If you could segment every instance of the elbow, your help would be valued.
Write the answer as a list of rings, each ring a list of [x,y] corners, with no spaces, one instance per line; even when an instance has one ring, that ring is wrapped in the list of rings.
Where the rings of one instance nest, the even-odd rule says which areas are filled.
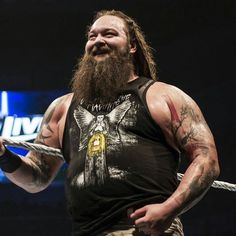
[[[215,165],[214,170],[214,175],[215,173],[214,178],[217,179],[219,177],[220,173],[220,167],[218,161],[217,162]]]
[[[38,193],[46,189],[48,185],[34,185],[30,186],[26,186],[28,187],[24,186],[20,186],[27,192],[33,194]]]
[[[46,188],[26,188],[28,189],[25,188],[24,190],[29,193],[34,194],[38,193],[44,190]]]
[[[208,167],[210,171],[211,169],[211,173],[213,180],[214,180],[218,178],[220,174],[220,167],[218,158],[218,154],[217,154],[216,150],[213,151],[209,157],[208,162]]]
[[[41,192],[43,190],[30,189],[25,189],[26,192],[33,194]]]
[[[213,159],[215,160],[211,160],[209,163],[209,168],[211,169],[209,169],[211,173],[212,179],[213,181],[218,178],[218,177],[220,174],[220,168],[219,164],[218,159]]]
[[[42,191],[43,191],[43,189],[35,188],[22,188],[27,192],[33,194],[38,193]]]

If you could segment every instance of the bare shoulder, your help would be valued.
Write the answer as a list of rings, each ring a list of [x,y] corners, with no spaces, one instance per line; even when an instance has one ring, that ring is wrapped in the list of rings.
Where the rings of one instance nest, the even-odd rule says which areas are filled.
[[[65,118],[66,120],[66,115],[70,105],[73,96],[74,95],[70,93],[56,99],[50,104],[44,115],[44,116],[39,133],[35,142],[39,143],[53,147],[60,148],[61,146],[62,133],[63,133]]]
[[[67,111],[70,105],[73,95],[74,94],[70,93],[55,99],[50,105],[46,111],[44,117],[44,119],[53,118],[59,121]]]
[[[147,92],[146,99],[149,110],[154,120],[161,126],[166,122],[170,113],[169,108],[167,101],[170,97],[176,103],[178,103],[179,98],[183,93],[181,90],[174,86],[166,83],[160,82],[155,82],[148,90]]]
[[[200,109],[194,100],[188,95],[177,87],[167,84],[159,82],[155,82],[149,89],[146,97],[149,110],[152,117],[155,121],[162,129],[165,136],[170,145],[172,145],[175,149],[180,150],[184,150],[187,152],[194,147],[197,146],[196,143],[204,143],[209,142],[214,145],[213,137]]]
[[[183,91],[177,87],[173,85],[168,84],[163,82],[155,82],[149,89],[147,93],[147,97],[152,98],[160,99],[166,101],[166,96],[168,96],[174,98],[176,102],[182,101],[180,100],[184,98],[187,99],[192,100],[190,96],[188,95]]]
[[[191,107],[200,111],[199,108],[193,99],[183,91],[175,86],[166,83],[160,82],[156,82],[151,86],[147,92],[147,98],[146,96],[148,107],[150,110],[151,114],[158,119],[159,118],[164,118],[171,115],[170,111],[171,105],[174,105],[176,109],[181,109],[183,106],[188,104],[188,107]]]

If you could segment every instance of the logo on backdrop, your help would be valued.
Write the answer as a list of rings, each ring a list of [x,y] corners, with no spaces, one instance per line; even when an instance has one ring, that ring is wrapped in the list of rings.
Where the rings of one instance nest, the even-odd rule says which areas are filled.
[[[13,115],[9,115],[8,108],[9,107],[8,100],[8,96],[7,92],[3,91],[1,94],[0,115],[0,136],[1,136],[5,138],[10,138],[14,140],[29,141],[35,139],[39,131],[40,127],[43,117],[43,115],[29,115],[21,116]]]

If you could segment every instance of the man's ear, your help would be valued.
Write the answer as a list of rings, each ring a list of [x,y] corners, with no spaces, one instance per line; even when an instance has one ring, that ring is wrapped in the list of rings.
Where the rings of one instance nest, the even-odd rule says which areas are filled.
[[[130,53],[133,54],[137,51],[137,48],[136,43],[137,42],[134,41],[130,42]]]

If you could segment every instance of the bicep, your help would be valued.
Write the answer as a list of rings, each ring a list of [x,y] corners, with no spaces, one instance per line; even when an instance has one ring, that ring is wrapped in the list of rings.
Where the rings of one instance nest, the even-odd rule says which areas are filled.
[[[200,109],[196,103],[187,95],[182,92],[177,90],[173,93],[165,96],[165,100],[169,109],[169,113],[168,117],[169,121],[169,128],[173,137],[174,141],[181,151],[186,153],[188,157],[192,160],[198,156],[198,155],[209,156],[209,152],[210,153],[215,150],[215,146],[214,139],[210,130],[206,122]]]

